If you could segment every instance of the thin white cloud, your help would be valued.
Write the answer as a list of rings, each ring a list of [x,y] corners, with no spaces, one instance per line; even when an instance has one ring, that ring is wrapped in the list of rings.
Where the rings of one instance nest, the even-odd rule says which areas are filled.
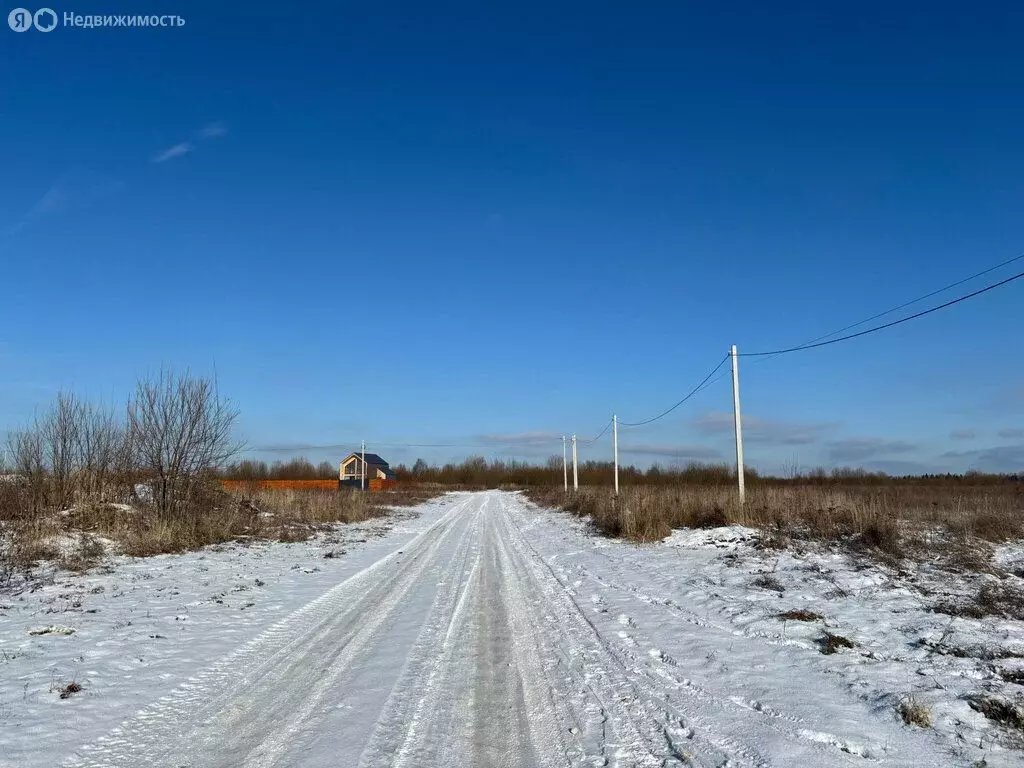
[[[203,126],[197,133],[201,138],[206,139],[221,137],[228,133],[227,125],[222,121],[215,121]]]
[[[162,163],[174,158],[184,155],[192,151],[194,148],[192,144],[188,142],[181,142],[159,153],[152,158],[152,162],[157,163]]]
[[[970,461],[970,467],[985,471],[1000,472],[1020,472],[1024,467],[1024,444],[1018,445],[996,446],[982,449],[967,451],[948,451],[942,454],[941,458]]]
[[[549,445],[561,441],[561,435],[553,432],[534,431],[534,432],[488,434],[476,435],[475,440],[489,446],[528,446]]]
[[[58,178],[19,220],[2,232],[0,242],[37,223],[52,216],[87,207],[100,198],[113,194],[123,188],[123,183],[113,178],[80,166],[76,166],[71,168]]]
[[[955,429],[950,432],[950,438],[957,440],[972,440],[979,436],[975,429]]]
[[[620,447],[620,453],[628,455],[653,456],[693,460],[715,460],[723,458],[721,452],[715,449],[704,446],[694,445],[639,444],[625,444]]]
[[[838,428],[839,424],[834,422],[806,423],[779,421],[761,418],[753,415],[743,415],[742,427],[745,439],[749,442],[770,445],[803,445],[815,443],[824,436]],[[710,435],[731,433],[734,429],[733,414],[724,412],[710,412],[697,419],[694,424],[702,434]]]
[[[918,446],[905,440],[873,437],[854,437],[835,441],[829,444],[829,457],[835,461],[863,461],[885,455],[914,452]]]

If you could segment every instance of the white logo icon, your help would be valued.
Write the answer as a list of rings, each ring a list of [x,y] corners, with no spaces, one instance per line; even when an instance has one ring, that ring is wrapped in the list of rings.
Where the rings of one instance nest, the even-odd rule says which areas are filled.
[[[8,16],[8,23],[11,29],[17,32],[24,32],[31,28],[33,24],[33,15],[31,11],[23,8],[16,8],[11,10]]]
[[[8,23],[11,29],[17,32],[24,32],[34,27],[42,32],[49,32],[56,28],[58,21],[56,13],[52,8],[41,8],[34,13],[24,8],[15,8],[8,14]]]
[[[53,30],[57,25],[57,17],[55,12],[49,8],[41,8],[35,12],[33,19],[35,27],[42,32],[48,32]]]

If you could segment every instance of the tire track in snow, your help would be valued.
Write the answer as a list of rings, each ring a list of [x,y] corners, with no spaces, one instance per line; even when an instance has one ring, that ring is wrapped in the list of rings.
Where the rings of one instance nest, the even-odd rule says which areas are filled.
[[[207,732],[219,714],[238,711],[238,701],[248,689],[270,682],[287,687],[286,674],[292,659],[307,657],[309,650],[333,638],[342,649],[357,631],[356,622],[375,596],[394,588],[407,589],[424,570],[459,521],[463,510],[473,503],[472,496],[458,504],[402,548],[383,557],[276,624],[133,717],[64,763],[69,768],[99,768],[142,764],[180,766],[182,736],[191,732],[196,742],[186,744],[201,756],[189,765],[255,765],[242,754],[221,763],[217,741],[227,735]],[[279,722],[268,718],[254,737],[256,749]],[[393,572],[381,573],[402,554],[407,556]],[[339,623],[349,623],[348,632],[338,632]],[[279,696],[273,690],[268,700],[272,702]]]
[[[509,520],[509,539],[522,554],[522,560],[538,590],[547,597],[546,605],[558,609],[559,624],[581,651],[585,679],[606,705],[611,726],[622,741],[614,757],[614,764],[643,766],[680,765],[765,767],[773,764],[755,748],[715,732],[711,724],[696,710],[651,695],[643,681],[639,680],[612,650],[609,644],[571,596],[551,567],[526,539],[521,527]],[[521,512],[527,509],[517,497],[510,496],[509,500]]]

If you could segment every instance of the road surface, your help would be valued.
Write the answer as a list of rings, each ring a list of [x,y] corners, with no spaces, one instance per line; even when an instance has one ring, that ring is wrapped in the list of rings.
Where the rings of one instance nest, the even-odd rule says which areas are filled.
[[[536,520],[551,513],[536,510],[516,494],[495,491],[462,495],[418,535],[212,665],[68,760],[68,765],[214,768],[290,766],[446,766],[723,766],[952,765],[930,737],[893,722],[892,711],[876,712],[849,690],[796,663],[769,688],[773,699],[755,699],[734,676],[699,685],[685,671],[695,654],[739,654],[753,641],[679,612],[657,616],[681,642],[673,652],[638,646],[636,627],[653,603],[636,586],[619,590],[637,605],[633,614],[607,618],[601,595],[581,586],[583,571],[558,566],[564,553],[537,534]],[[592,584],[614,589],[613,548],[597,543],[587,561]],[[777,651],[759,644],[761,677]],[[644,573],[633,567],[627,576],[642,586]]]

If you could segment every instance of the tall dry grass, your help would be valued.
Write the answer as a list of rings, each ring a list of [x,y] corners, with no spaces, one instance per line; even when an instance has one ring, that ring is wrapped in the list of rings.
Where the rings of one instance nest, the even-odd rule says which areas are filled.
[[[738,524],[764,530],[766,543],[811,540],[841,541],[897,557],[925,550],[939,542],[951,545],[980,541],[999,542],[1024,536],[1024,486],[1018,484],[967,486],[894,485],[834,487],[810,485],[758,486],[748,489],[746,503],[740,506],[734,489],[694,486],[658,487],[636,486],[624,489],[617,498],[606,488],[584,488],[566,495],[561,488],[532,489],[527,492],[535,502],[590,517],[595,527],[605,535],[641,541],[661,540],[676,528],[696,528]]]
[[[371,493],[345,489],[319,489],[295,490],[252,487],[226,491],[213,481],[196,491],[189,507],[180,509],[174,516],[161,515],[155,505],[137,504],[133,506],[85,499],[66,511],[41,514],[31,512],[31,500],[20,494],[17,486],[0,487],[0,588],[17,574],[29,572],[45,560],[73,570],[84,570],[96,564],[105,553],[104,540],[123,554],[140,557],[187,551],[232,541],[302,541],[330,525],[363,521],[386,514],[389,507],[415,504],[444,492],[442,488],[408,487],[391,493]]]

